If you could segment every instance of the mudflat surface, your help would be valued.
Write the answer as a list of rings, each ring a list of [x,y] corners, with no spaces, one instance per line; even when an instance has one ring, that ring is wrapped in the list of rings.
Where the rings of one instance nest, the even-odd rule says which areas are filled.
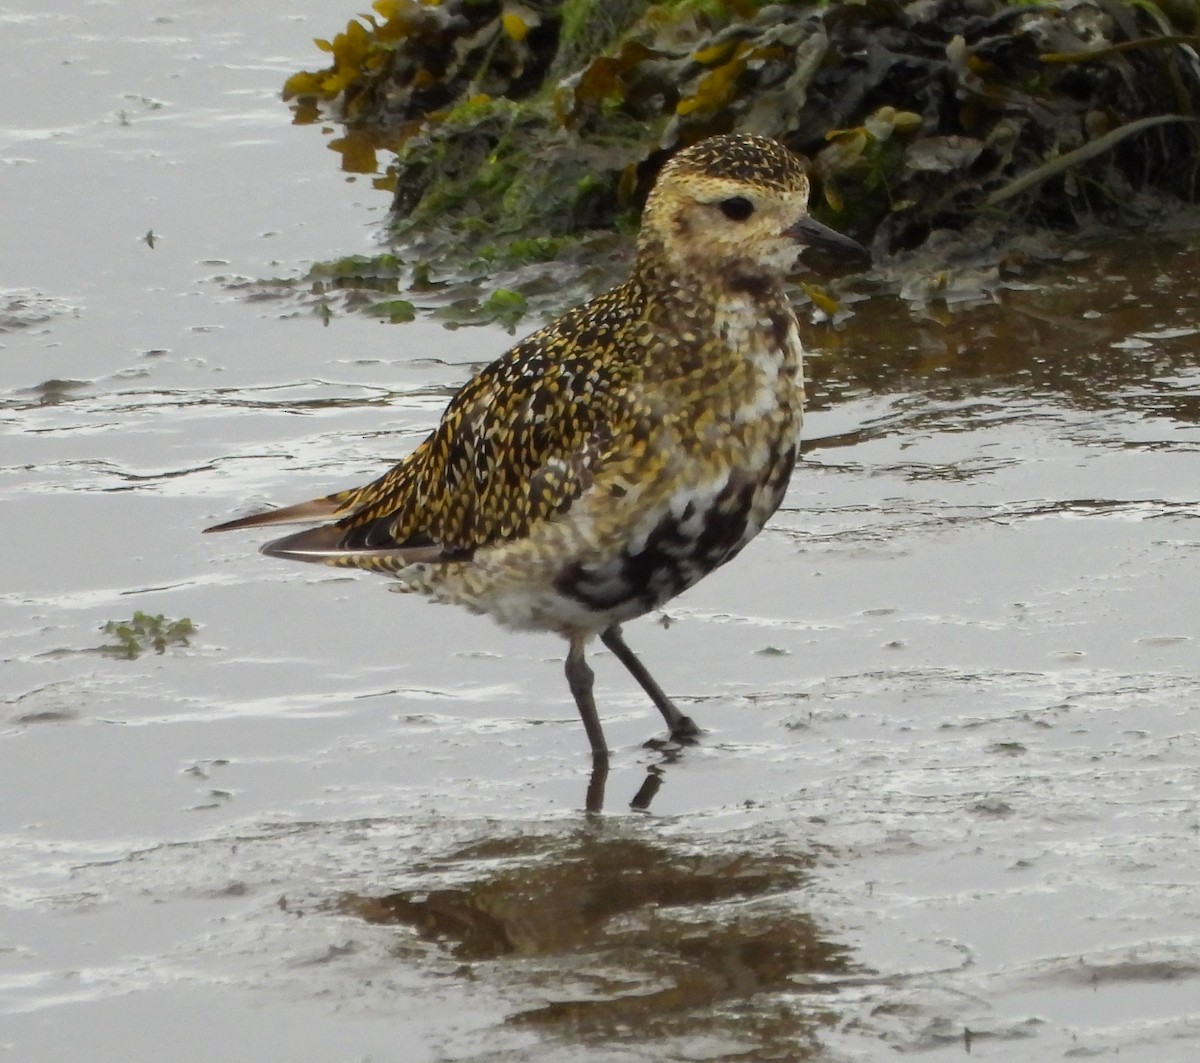
[[[688,749],[643,745],[660,734],[657,714],[606,652],[592,654],[613,757],[604,816],[582,814],[589,764],[555,638],[507,634],[483,620],[387,591],[387,583],[258,557],[259,536],[200,537],[207,523],[359,482],[416,444],[455,387],[512,341],[505,332],[316,314],[303,300],[257,299],[239,280],[301,275],[313,260],[372,251],[388,197],[341,174],[317,131],[290,127],[277,88],[349,14],[319,4],[89,5],[72,15],[20,0],[0,10],[11,108],[0,135],[0,503],[0,1057],[36,1063],[170,1058],[191,1061],[659,1060],[1115,1059],[1183,1063],[1200,1053],[1200,355],[1200,239],[1188,231],[1092,246],[1075,261],[1031,270],[987,307],[867,300],[838,329],[812,322],[807,449],[782,512],[741,558],[626,636],[706,735]],[[140,612],[194,622],[191,642],[120,660],[102,626]]]

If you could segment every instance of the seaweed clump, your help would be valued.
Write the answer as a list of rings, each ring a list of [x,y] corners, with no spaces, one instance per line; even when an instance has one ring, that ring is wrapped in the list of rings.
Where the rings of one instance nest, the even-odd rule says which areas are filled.
[[[453,268],[481,260],[509,265],[566,255],[581,233],[627,227],[662,162],[671,152],[716,132],[739,131],[770,134],[811,159],[824,219],[872,244],[878,262],[935,247],[999,250],[1019,232],[1142,222],[1164,203],[1195,203],[1200,186],[1200,135],[1195,114],[1200,96],[1200,65],[1191,46],[1196,13],[1184,4],[1170,17],[1153,4],[1082,0],[1033,6],[990,0],[940,0],[762,4],[749,0],[627,0],[605,4],[584,0],[377,0],[374,12],[321,46],[334,57],[329,69],[290,78],[284,94],[296,100],[298,121],[330,106],[347,129],[347,144],[364,135],[393,155],[382,181],[394,189],[394,235],[426,261]]]
[[[196,627],[190,619],[169,620],[161,614],[153,615],[136,610],[131,619],[123,621],[109,621],[102,625],[101,630],[115,639],[114,643],[103,645],[99,651],[105,655],[134,661],[150,648],[161,656],[169,646],[178,645],[187,646],[191,637],[196,633]]]

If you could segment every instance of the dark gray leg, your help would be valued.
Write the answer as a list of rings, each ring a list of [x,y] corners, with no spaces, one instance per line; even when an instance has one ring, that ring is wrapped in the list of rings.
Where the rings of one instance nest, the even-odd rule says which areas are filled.
[[[566,677],[588,737],[593,757],[593,766],[585,798],[585,808],[588,813],[599,814],[602,810],[609,765],[608,750],[594,701],[593,688],[594,674],[586,662],[584,654],[584,639],[576,637],[571,639],[565,667]]]
[[[606,782],[609,770],[609,759],[607,753],[593,753],[593,766],[585,798],[585,810],[590,814],[602,813],[605,794]]]
[[[594,674],[586,662],[584,654],[585,643],[583,637],[575,636],[570,639],[565,668],[566,677],[583,723],[595,758],[607,757],[608,751],[597,712],[593,694]]]
[[[680,712],[663,691],[639,659],[623,640],[620,627],[613,625],[601,633],[601,641],[621,662],[649,696],[664,718],[673,738],[682,739],[697,736],[702,732],[691,719]]]

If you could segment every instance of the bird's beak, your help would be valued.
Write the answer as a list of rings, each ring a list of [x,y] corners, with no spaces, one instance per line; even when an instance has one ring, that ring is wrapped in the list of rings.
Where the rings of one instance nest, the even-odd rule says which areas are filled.
[[[785,235],[806,246],[811,246],[839,254],[852,254],[869,258],[869,253],[861,244],[806,215],[783,232]]]

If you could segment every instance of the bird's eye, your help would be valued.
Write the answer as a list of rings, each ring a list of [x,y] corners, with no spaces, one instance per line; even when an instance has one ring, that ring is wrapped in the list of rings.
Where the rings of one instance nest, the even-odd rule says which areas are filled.
[[[720,201],[717,205],[723,214],[729,219],[735,221],[743,221],[749,218],[755,209],[753,203],[744,196],[735,196]]]

